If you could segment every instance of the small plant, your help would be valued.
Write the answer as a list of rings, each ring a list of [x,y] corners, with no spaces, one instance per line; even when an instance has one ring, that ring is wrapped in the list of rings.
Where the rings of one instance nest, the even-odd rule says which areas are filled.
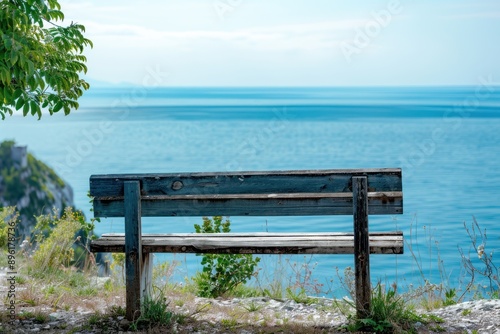
[[[168,304],[164,296],[158,296],[155,298],[145,298],[141,312],[140,317],[131,324],[130,329],[135,331],[146,326],[152,327],[156,326],[160,326],[169,325],[171,322],[174,314],[168,311]]]
[[[461,314],[463,315],[461,316],[466,316],[471,314],[473,312],[469,309],[464,309]]]
[[[125,316],[126,314],[126,310],[124,307],[120,306],[119,306],[114,305],[109,308],[109,313],[112,317]]]
[[[221,320],[221,324],[228,330],[232,330],[236,328],[238,325],[238,323],[236,319],[230,318],[232,319],[223,319]]]
[[[397,294],[396,290],[389,288],[386,292],[383,288],[380,282],[372,292],[371,304],[368,317],[362,319],[358,319],[351,315],[350,317],[351,321],[347,326],[347,330],[352,331],[365,331],[379,333],[396,333],[404,331],[409,332],[415,332],[414,325],[417,322],[426,323],[425,319],[413,311],[412,307],[408,305],[402,297]],[[350,305],[354,308],[354,303]]]
[[[96,313],[91,315],[88,320],[88,324],[92,326],[96,325],[100,322],[101,318],[100,314]]]
[[[442,333],[446,332],[446,329],[443,327],[439,325],[434,325],[436,326],[431,326],[430,329],[435,332]]]
[[[443,305],[445,306],[449,306],[454,305],[457,303],[455,299],[456,297],[456,289],[452,288],[453,289],[447,289],[445,292],[445,300],[443,301]]]
[[[22,312],[19,316],[20,319],[23,320],[29,319],[34,321],[36,323],[41,324],[45,323],[49,321],[49,316],[41,312],[42,311],[31,312],[27,311],[29,312]]]
[[[27,282],[27,281],[26,277],[22,276],[16,276],[16,283],[20,285],[28,283]]]
[[[98,290],[96,288],[87,286],[88,287],[84,287],[78,290],[76,294],[78,295],[76,296],[94,296],[98,294]]]
[[[259,311],[262,307],[262,306],[258,304],[253,301],[250,302],[250,303],[242,305],[243,308],[249,312],[254,312]]]
[[[240,284],[245,284],[251,277],[255,275],[255,268],[261,259],[257,257],[255,260],[251,254],[203,254],[201,263],[204,269],[195,276],[194,280],[198,288],[197,294],[201,297],[215,298],[232,291]],[[196,233],[226,233],[230,232],[230,222],[227,218],[224,222],[222,216],[216,216],[211,219],[203,216],[203,225],[194,224]]]
[[[290,287],[286,288],[286,297],[298,303],[309,305],[314,303],[317,299],[310,297],[306,294],[306,290],[303,288],[298,289],[298,292],[297,290],[293,290]]]

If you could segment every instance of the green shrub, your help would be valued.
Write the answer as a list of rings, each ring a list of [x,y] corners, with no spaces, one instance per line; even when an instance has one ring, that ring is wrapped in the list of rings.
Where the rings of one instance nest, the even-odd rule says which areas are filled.
[[[198,288],[197,295],[203,297],[215,298],[232,291],[241,284],[245,284],[251,277],[255,275],[255,269],[260,260],[257,256],[255,260],[251,254],[204,254],[201,263],[204,269],[195,276],[194,280]],[[230,232],[230,223],[229,219],[223,220],[222,216],[216,216],[211,219],[203,216],[203,225],[194,224],[196,233],[226,233]]]
[[[37,217],[37,223],[35,227],[35,239],[38,245],[38,248],[33,255],[33,270],[42,272],[48,270],[58,269],[62,266],[69,266],[74,259],[74,251],[73,246],[75,242],[75,236],[81,227],[81,221],[82,217],[81,213],[73,211],[71,207],[67,207],[64,212],[61,218],[57,220],[56,216],[45,215]]]
[[[9,230],[15,227],[17,223],[19,214],[14,207],[1,207],[0,210],[0,249],[6,249],[7,247],[9,235]]]

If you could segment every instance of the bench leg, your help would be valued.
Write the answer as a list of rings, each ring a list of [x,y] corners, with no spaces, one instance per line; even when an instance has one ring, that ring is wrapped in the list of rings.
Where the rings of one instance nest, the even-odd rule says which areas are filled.
[[[126,181],[124,184],[124,201],[125,223],[125,256],[126,278],[126,316],[128,320],[132,321],[137,318],[140,314],[142,296],[141,281],[143,261],[142,255],[141,232],[141,210],[140,187],[139,181]]]
[[[152,284],[153,256],[155,256],[151,253],[142,253],[141,281],[142,298],[147,298],[152,296],[152,292],[151,290]]]
[[[366,318],[369,314],[371,299],[371,287],[369,265],[369,257],[370,253],[369,242],[368,219],[368,214],[367,177],[352,177],[354,223],[354,243],[355,269],[356,301],[357,317],[361,319]]]

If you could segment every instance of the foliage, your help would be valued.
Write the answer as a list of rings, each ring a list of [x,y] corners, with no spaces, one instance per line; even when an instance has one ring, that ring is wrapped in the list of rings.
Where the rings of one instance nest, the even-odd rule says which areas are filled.
[[[359,319],[351,315],[349,324],[346,328],[350,331],[365,331],[379,333],[395,333],[410,332],[415,333],[414,324],[418,322],[425,323],[425,318],[415,313],[412,308],[402,297],[397,294],[396,290],[389,288],[386,292],[379,283],[372,291],[372,298],[368,317],[363,319]],[[354,302],[350,305],[354,308]]]
[[[15,207],[0,207],[0,249],[6,249],[7,247],[9,236],[9,229],[12,229],[17,223],[19,214],[15,209]]]
[[[36,271],[43,271],[53,269],[58,269],[61,265],[68,266],[74,261],[74,251],[73,246],[75,242],[75,236],[81,227],[84,220],[82,214],[67,206],[61,218],[57,219],[56,213],[53,216],[47,215],[37,217],[37,223],[35,227],[35,238],[38,248],[33,255],[33,269]]]
[[[0,2],[0,115],[4,120],[6,114],[12,115],[14,109],[22,111],[24,116],[30,114],[42,117],[42,109],[47,108],[50,114],[63,110],[66,115],[79,107],[77,100],[90,85],[80,77],[80,73],[87,73],[86,58],[82,53],[87,46],[93,46],[91,41],[83,36],[85,26],[73,22],[67,26],[62,26],[53,22],[65,20],[58,0],[6,0]]]
[[[198,295],[202,297],[208,297],[215,298],[232,291],[240,284],[245,284],[251,277],[255,275],[255,268],[261,259],[256,256],[255,260],[251,254],[204,254],[201,263],[203,267],[203,271],[197,274],[194,279],[198,287]],[[203,225],[194,224],[196,233],[226,233],[230,232],[230,223],[229,219],[223,220],[222,216],[216,216],[211,219],[207,217],[203,217]]]

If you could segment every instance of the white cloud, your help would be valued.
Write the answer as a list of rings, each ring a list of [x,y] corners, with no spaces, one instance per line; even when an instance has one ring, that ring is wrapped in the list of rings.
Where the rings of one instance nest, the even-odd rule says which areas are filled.
[[[365,22],[358,20],[344,20],[313,23],[287,25],[241,29],[232,31],[218,30],[198,30],[172,31],[155,29],[129,24],[111,24],[92,21],[85,24],[90,37],[99,45],[98,41],[105,41],[108,48],[112,44],[121,44],[125,43],[134,47],[141,45],[162,46],[176,46],[193,49],[211,44],[215,47],[221,43],[231,47],[242,48],[282,50],[299,49],[313,49],[330,48],[335,45],[348,34]]]

